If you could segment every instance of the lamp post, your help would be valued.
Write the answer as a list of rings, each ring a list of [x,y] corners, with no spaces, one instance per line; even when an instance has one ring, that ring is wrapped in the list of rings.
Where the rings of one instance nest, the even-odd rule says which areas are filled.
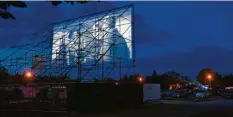
[[[139,83],[143,83],[144,81],[144,79],[142,77],[138,77],[137,80]]]
[[[34,75],[32,71],[26,71],[23,76],[24,80],[29,83],[30,82],[33,80],[34,80]]]
[[[32,77],[32,73],[30,72],[26,72],[25,76],[28,78],[31,78]]]
[[[213,75],[209,74],[208,73],[207,78],[209,82],[209,86],[211,89],[211,84],[212,76]]]

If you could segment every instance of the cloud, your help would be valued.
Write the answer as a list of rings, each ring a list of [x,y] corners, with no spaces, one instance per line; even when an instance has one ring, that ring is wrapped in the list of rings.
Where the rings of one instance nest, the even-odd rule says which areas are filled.
[[[0,47],[5,47],[8,45],[13,45],[27,41],[36,41],[41,38],[35,36],[34,34],[39,34],[45,31],[47,31],[47,29],[51,28],[51,23],[60,22],[58,21],[66,20],[70,18],[76,18],[79,16],[85,15],[87,13],[91,13],[96,12],[107,9],[114,6],[114,4],[107,2],[96,3],[78,4],[65,8],[60,8],[52,5],[51,3],[47,2],[27,2],[28,7],[26,8],[10,8],[9,11],[13,13],[16,18],[16,20],[12,20],[10,19],[6,20],[0,19],[1,20],[0,27],[0,32],[1,42]]]
[[[146,19],[145,19],[139,15],[136,15],[135,18],[135,39],[137,44],[148,44],[156,46],[163,46],[167,44],[166,42],[171,41],[174,37],[174,36],[171,32],[164,30],[158,29],[149,24],[152,22],[147,22]]]
[[[138,70],[143,70],[139,68],[146,68],[149,70],[147,71],[144,70],[145,73],[150,75],[153,69],[156,69],[159,73],[163,73],[172,70],[179,72],[184,75],[188,75],[194,78],[199,72],[201,70],[204,68],[210,68],[217,72],[221,73],[222,74],[227,74],[232,72],[233,66],[233,51],[227,50],[219,47],[213,46],[202,46],[204,47],[199,47],[194,49],[191,51],[184,53],[175,53],[164,56],[155,56],[150,58],[146,58],[138,59],[137,62],[137,66]]]
[[[5,47],[8,45],[14,45],[19,43],[19,42],[23,43],[25,41],[36,41],[41,38],[35,36],[34,34],[39,34],[43,32],[47,29],[51,28],[51,23],[53,23],[69,19],[76,18],[83,15],[90,14],[102,11],[112,9],[110,8],[121,7],[113,2],[90,2],[86,4],[64,5],[69,7],[61,7],[62,5],[57,7],[48,2],[27,2],[28,8],[11,8],[10,11],[16,16],[16,20],[1,20],[0,27],[0,37],[2,38],[2,42],[0,45],[0,47]],[[172,34],[164,30],[157,29],[153,27],[144,19],[139,15],[141,14],[136,14],[135,21],[135,35],[137,44],[148,44],[161,45],[166,44],[166,42],[172,38]]]
[[[27,2],[28,6],[27,8],[11,8],[10,11],[11,12],[15,15],[16,19],[17,20],[10,20],[12,19],[6,20],[2,20],[0,24],[0,36],[2,39],[3,43],[0,44],[1,47],[7,45],[14,45],[28,40],[33,41],[37,40],[38,39],[34,36],[33,36],[36,32],[41,31],[51,23],[51,21],[55,21],[64,17],[61,13],[60,15],[61,10],[53,6],[49,3],[45,2]]]

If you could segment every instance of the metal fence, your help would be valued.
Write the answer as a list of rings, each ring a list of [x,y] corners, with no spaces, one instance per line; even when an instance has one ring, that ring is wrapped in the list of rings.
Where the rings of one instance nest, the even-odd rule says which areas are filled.
[[[122,83],[118,84],[112,83],[54,83],[40,84],[36,84],[20,85],[10,85],[0,86],[0,105],[1,103],[0,109],[15,109],[38,110],[50,110],[61,111],[59,110],[66,111],[102,111],[111,110],[117,108],[130,107],[128,108],[140,106],[142,103],[143,105],[142,98],[142,85],[137,83]]]
[[[18,85],[4,85],[0,86],[0,104],[1,104],[0,108],[3,109],[31,109],[35,110],[36,109],[40,109],[44,110],[49,109],[55,110],[62,109],[62,110],[66,109],[67,95],[67,85],[64,83],[51,83],[47,84],[38,84]]]

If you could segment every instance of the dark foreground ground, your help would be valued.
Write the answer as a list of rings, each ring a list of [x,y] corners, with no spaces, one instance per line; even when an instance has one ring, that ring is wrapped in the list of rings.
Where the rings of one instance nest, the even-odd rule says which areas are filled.
[[[98,112],[87,114],[74,114],[63,112],[33,112],[17,111],[19,112],[13,111],[1,111],[0,117],[233,117],[233,100],[217,100],[219,101],[215,101],[209,102],[211,101],[205,102],[193,102],[189,103],[185,102],[177,102],[177,101],[173,103],[172,101],[166,102],[166,101],[162,104],[158,104],[142,106],[142,107],[134,109],[127,109],[108,112],[96,113]]]

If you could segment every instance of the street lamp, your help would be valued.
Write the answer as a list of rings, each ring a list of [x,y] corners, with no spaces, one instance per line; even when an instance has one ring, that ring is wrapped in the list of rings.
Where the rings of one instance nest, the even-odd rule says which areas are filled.
[[[32,71],[27,71],[24,73],[24,77],[26,81],[30,81],[34,79],[33,78],[34,76]]]
[[[212,75],[210,74],[208,74],[207,77],[210,81],[212,79]]]
[[[209,79],[209,85],[211,89],[211,84],[212,76],[213,75],[209,74],[207,76],[208,81]]]
[[[141,77],[140,77],[137,79],[139,83],[143,83],[143,80],[145,80]]]
[[[32,73],[30,72],[26,72],[25,76],[28,78],[31,78],[32,77]]]

